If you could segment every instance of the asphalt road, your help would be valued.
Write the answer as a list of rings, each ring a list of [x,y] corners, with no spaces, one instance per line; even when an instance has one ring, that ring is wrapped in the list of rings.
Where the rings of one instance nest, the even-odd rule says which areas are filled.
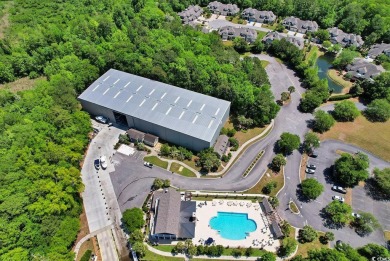
[[[272,87],[275,99],[279,99],[282,92],[292,85],[296,87],[296,92],[292,94],[291,102],[287,105],[283,106],[275,120],[274,128],[268,136],[250,146],[222,178],[189,178],[174,174],[157,167],[151,169],[144,167],[141,160],[130,157],[123,158],[119,155],[114,155],[115,171],[110,174],[121,211],[127,208],[136,206],[140,207],[150,189],[153,179],[157,177],[171,180],[171,184],[182,189],[212,191],[242,191],[251,187],[260,179],[274,155],[274,145],[282,132],[290,132],[299,135],[302,142],[304,134],[308,131],[307,124],[313,115],[300,113],[297,109],[301,95],[305,91],[300,85],[299,79],[292,70],[288,69],[285,65],[279,63],[273,58],[266,55],[256,55],[259,59],[271,62],[266,68]],[[301,154],[295,150],[292,155],[288,155],[285,170],[285,186],[278,196],[280,203],[279,212],[281,216],[297,227],[303,227],[306,223],[319,230],[325,231],[329,230],[318,213],[329,201],[333,192],[329,191],[330,186],[325,179],[325,175],[316,174],[317,178],[327,186],[326,192],[316,201],[310,203],[302,202],[297,198],[297,188],[300,183],[299,176]],[[325,141],[319,150],[320,156],[316,165],[320,166],[317,173],[321,173],[337,159],[336,149],[355,152],[360,149],[350,145],[335,141]],[[383,236],[379,230],[367,237],[361,239],[350,227],[337,230],[331,229],[335,234],[336,238],[350,243],[354,246],[360,246],[368,242],[384,243]],[[247,177],[243,179],[242,174],[261,150],[265,151],[262,158],[255,166],[252,171]],[[299,204],[301,215],[295,215],[285,210],[290,198]],[[370,157],[371,167],[378,167],[389,166],[387,163],[367,153]],[[382,223],[388,219],[384,213],[382,218],[378,217]],[[388,203],[381,203],[386,205],[388,210]],[[352,206],[358,210],[358,206]],[[375,215],[377,210],[373,209]]]

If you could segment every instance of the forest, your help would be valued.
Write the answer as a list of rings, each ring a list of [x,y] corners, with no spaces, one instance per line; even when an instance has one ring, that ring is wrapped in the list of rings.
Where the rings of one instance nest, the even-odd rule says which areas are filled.
[[[118,69],[231,101],[233,114],[252,120],[255,125],[261,126],[269,123],[276,115],[279,109],[274,101],[266,73],[259,60],[250,58],[240,59],[240,55],[231,47],[225,47],[217,34],[205,34],[190,27],[184,27],[168,2],[139,1],[87,0],[54,1],[50,0],[14,0],[9,8],[9,26],[5,32],[5,37],[0,39],[0,83],[7,83],[26,76],[32,80],[44,75],[44,80],[37,80],[33,89],[17,93],[1,89],[0,97],[0,260],[73,260],[74,256],[71,250],[80,226],[79,217],[82,210],[82,200],[79,194],[83,189],[80,174],[80,165],[83,159],[83,154],[89,141],[88,134],[91,130],[90,116],[81,110],[76,98],[96,78],[110,68]],[[4,8],[6,2],[0,2],[0,8]]]
[[[305,20],[315,20],[321,28],[325,29],[336,26],[346,32],[351,33],[359,34],[363,36],[364,40],[370,43],[381,42],[385,42],[390,43],[390,0],[363,0],[359,1],[341,0],[220,0],[220,2],[227,3],[236,3],[242,9],[250,7],[262,10],[266,10],[273,11],[278,17],[295,16]],[[168,0],[175,11],[181,11],[191,4],[197,4],[203,6],[207,6],[209,0]]]

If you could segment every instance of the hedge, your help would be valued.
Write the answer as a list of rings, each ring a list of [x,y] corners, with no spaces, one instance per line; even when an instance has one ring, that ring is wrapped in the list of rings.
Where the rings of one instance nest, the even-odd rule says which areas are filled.
[[[350,94],[344,94],[342,95],[337,95],[329,97],[328,101],[337,101],[351,98],[354,96]]]

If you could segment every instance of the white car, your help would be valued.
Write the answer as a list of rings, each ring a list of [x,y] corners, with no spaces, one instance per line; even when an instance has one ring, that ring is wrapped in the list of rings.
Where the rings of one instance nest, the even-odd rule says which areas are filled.
[[[331,198],[334,200],[337,200],[342,203],[344,203],[345,199],[344,198],[340,196],[335,195]]]
[[[353,212],[352,215],[354,218],[360,218],[361,216],[357,213]]]
[[[96,121],[97,121],[104,124],[108,123],[108,118],[107,118],[103,116],[97,116],[95,117]]]
[[[100,159],[100,164],[102,168],[102,169],[106,169],[107,167],[107,161],[105,156],[101,156]]]
[[[308,168],[306,168],[306,173],[310,174],[314,174],[315,172],[315,170]]]

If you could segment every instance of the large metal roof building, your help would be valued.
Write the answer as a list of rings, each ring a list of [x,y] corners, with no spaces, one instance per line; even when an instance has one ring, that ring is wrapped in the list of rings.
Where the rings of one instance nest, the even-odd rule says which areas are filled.
[[[113,69],[110,69],[87,88],[78,98],[84,110],[94,115],[102,115],[108,118],[113,122],[143,131],[158,136],[163,140],[198,151],[212,146],[216,140],[222,127],[229,116],[230,102],[145,78]]]

